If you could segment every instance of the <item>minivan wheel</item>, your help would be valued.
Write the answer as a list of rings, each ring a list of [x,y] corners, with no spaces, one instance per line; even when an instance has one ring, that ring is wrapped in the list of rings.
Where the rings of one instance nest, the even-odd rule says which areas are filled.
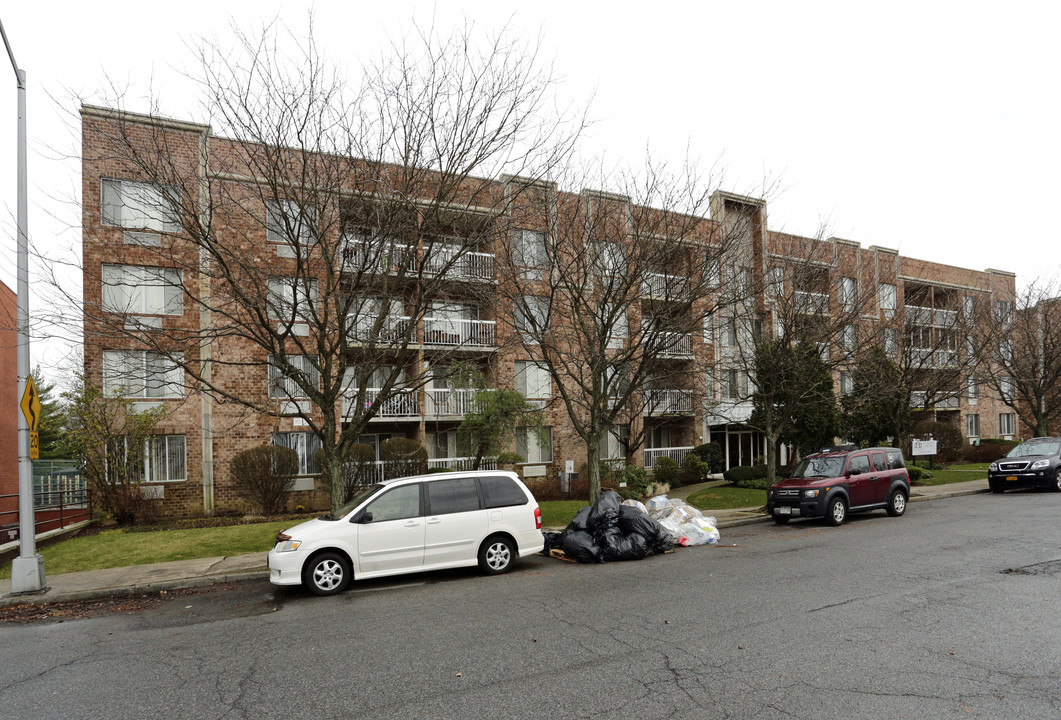
[[[895,490],[890,497],[887,509],[888,514],[893,517],[903,516],[907,503],[907,498],[905,493],[901,490]]]
[[[336,552],[327,552],[316,556],[304,566],[302,580],[305,587],[313,594],[320,596],[337,594],[346,588],[352,578],[352,571],[346,558]]]
[[[493,575],[501,574],[510,570],[514,564],[516,553],[513,543],[505,537],[496,536],[487,539],[480,548],[478,556],[479,567],[484,574]]]
[[[827,524],[834,526],[839,526],[846,520],[847,506],[842,497],[837,496],[829,503],[825,517]]]

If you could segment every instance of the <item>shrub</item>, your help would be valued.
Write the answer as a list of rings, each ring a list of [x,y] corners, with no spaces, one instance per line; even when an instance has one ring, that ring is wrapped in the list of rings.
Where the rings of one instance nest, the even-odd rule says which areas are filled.
[[[632,499],[639,499],[647,496],[646,490],[649,485],[647,471],[642,467],[630,465],[625,467],[619,474],[618,480],[620,484],[626,482],[626,488],[620,488],[620,492],[625,498]]]
[[[297,452],[289,448],[269,445],[252,448],[236,454],[230,462],[230,472],[233,484],[238,494],[248,501],[263,515],[271,515],[278,514],[284,510],[288,494],[294,485],[299,465]]]
[[[691,453],[698,457],[704,462],[708,464],[710,473],[714,474],[723,472],[725,461],[723,448],[718,442],[710,442],[694,447]]]
[[[759,465],[754,466],[735,466],[726,471],[723,475],[726,481],[739,487],[751,489],[766,489],[767,485],[766,478],[766,470],[765,466]]]
[[[655,482],[668,484],[672,487],[679,487],[681,469],[677,462],[668,457],[658,457],[653,464],[653,478]]]
[[[699,455],[693,454],[691,451],[684,459],[682,465],[682,472],[680,478],[682,485],[688,485],[703,482],[707,479],[710,473],[710,469],[709,464],[701,459]]]
[[[380,447],[380,457],[383,461],[384,475],[386,479],[423,474],[427,472],[427,453],[425,448],[415,440],[406,438],[392,438],[381,442]]]
[[[912,463],[907,463],[907,469],[911,482],[916,482],[922,480],[930,479],[934,476],[926,469]]]
[[[952,462],[960,457],[963,449],[963,440],[961,432],[956,426],[950,423],[931,421],[918,422],[913,429],[912,436],[926,438],[930,436],[937,441],[937,458],[942,462]]]
[[[963,447],[962,458],[967,462],[983,463],[992,462],[1002,457],[1019,443],[1000,439],[988,438],[981,440],[980,445],[967,445]]]

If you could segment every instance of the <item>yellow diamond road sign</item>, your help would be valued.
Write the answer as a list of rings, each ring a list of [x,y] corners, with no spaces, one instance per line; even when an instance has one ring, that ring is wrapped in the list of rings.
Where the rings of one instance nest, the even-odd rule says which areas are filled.
[[[30,376],[27,381],[26,387],[20,403],[20,406],[25,417],[30,431],[35,433],[38,428],[41,411],[41,404],[32,376]]]

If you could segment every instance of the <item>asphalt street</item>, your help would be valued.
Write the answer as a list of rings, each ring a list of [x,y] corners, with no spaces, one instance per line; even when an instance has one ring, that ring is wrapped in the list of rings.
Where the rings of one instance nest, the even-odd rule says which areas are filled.
[[[808,522],[751,525],[724,531],[720,547],[691,548],[640,562],[585,566],[534,556],[506,577],[484,578],[469,570],[422,575],[357,584],[344,595],[321,599],[259,580],[204,590],[129,614],[109,614],[77,620],[3,626],[0,636],[0,717],[21,718],[397,718],[836,718],[1061,717],[1061,494],[1030,492],[964,497],[915,505],[899,520],[878,512],[856,517],[839,529]]]

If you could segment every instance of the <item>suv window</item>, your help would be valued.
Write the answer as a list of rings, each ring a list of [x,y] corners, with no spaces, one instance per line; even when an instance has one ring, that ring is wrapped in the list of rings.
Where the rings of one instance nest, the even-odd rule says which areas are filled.
[[[524,505],[528,503],[526,495],[518,485],[511,478],[502,476],[480,478],[480,484],[485,502],[486,508],[493,508],[518,505]]]
[[[848,471],[850,474],[863,473],[869,471],[870,467],[868,455],[863,454],[851,456],[848,466]]]
[[[880,471],[887,470],[888,466],[883,452],[872,452],[871,456],[873,467],[875,471]]]
[[[903,457],[901,451],[897,450],[886,451],[888,462],[888,469],[901,469],[905,468]]]
[[[420,508],[420,484],[411,484],[389,490],[366,507],[366,512],[372,513],[372,523],[417,517],[421,515]]]
[[[473,511],[480,509],[479,495],[474,478],[457,478],[453,479],[439,480],[427,483],[427,490],[430,514],[435,515]]]
[[[812,456],[803,459],[794,471],[790,477],[795,478],[821,478],[836,477],[840,475],[843,465],[843,456],[818,457]]]

